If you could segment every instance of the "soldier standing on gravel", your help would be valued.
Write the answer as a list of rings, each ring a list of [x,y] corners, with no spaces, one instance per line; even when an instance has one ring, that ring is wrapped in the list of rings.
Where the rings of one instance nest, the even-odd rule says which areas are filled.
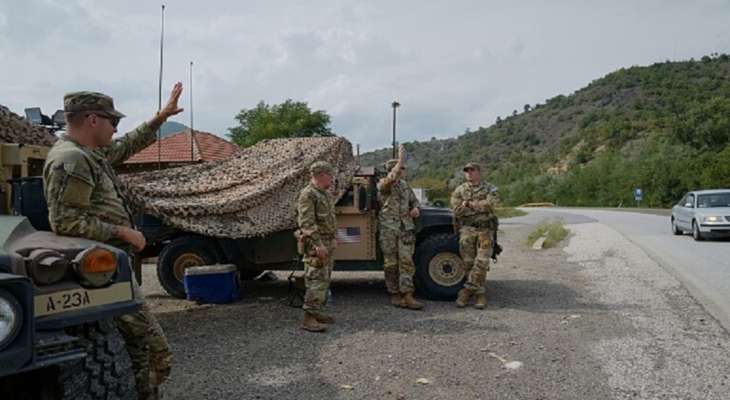
[[[299,229],[297,233],[305,267],[305,284],[306,290],[303,307],[305,313],[301,328],[311,332],[322,332],[326,330],[328,324],[334,323],[334,318],[321,312],[325,302],[327,292],[330,285],[331,275],[334,263],[333,254],[336,247],[336,222],[334,202],[328,190],[333,182],[334,169],[328,162],[318,161],[310,166],[311,182],[301,190],[298,199],[297,208]]]
[[[55,234],[86,238],[110,244],[129,251],[141,251],[146,245],[144,236],[134,228],[131,212],[127,205],[117,177],[112,167],[120,164],[132,155],[154,142],[156,138],[155,132],[167,118],[184,111],[176,105],[182,92],[182,83],[176,83],[167,103],[154,117],[120,139],[112,140],[118,123],[124,115],[114,109],[113,99],[103,94],[94,92],[75,92],[64,95],[64,109],[68,132],[58,140],[48,154],[44,168],[44,192],[48,203],[50,224]],[[172,357],[167,341],[158,322],[144,302],[139,312],[122,316],[117,319],[118,326],[125,340],[133,366],[139,399],[153,399],[159,397],[159,386],[169,375]],[[135,280],[134,285],[135,297],[142,298]],[[104,375],[114,371],[101,371]]]
[[[386,162],[385,167],[388,174],[377,183],[378,195],[381,206],[379,214],[379,230],[381,247],[384,258],[384,270],[386,287],[391,299],[391,304],[400,307],[419,311],[424,305],[416,301],[413,296],[414,289],[413,278],[415,271],[415,266],[412,259],[415,248],[415,228],[414,219],[420,216],[419,203],[413,191],[404,179],[406,153],[402,144],[399,149],[399,159]]]
[[[467,181],[456,188],[451,197],[451,204],[458,229],[460,254],[464,263],[467,280],[464,286],[458,293],[456,303],[458,307],[465,307],[473,294],[476,298],[475,307],[483,310],[486,306],[486,296],[484,286],[489,265],[489,261],[494,231],[497,227],[497,220],[494,210],[499,200],[496,188],[489,183],[481,181],[480,164],[468,163],[463,169]]]

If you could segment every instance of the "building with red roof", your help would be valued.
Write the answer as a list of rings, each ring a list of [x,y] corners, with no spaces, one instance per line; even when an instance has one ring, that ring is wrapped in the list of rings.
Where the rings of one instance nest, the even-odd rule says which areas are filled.
[[[195,130],[192,139],[190,128],[180,132],[166,136],[160,142],[158,158],[158,145],[157,141],[129,158],[122,166],[118,167],[118,172],[123,173],[149,171],[158,169],[158,164],[163,169],[203,162],[222,160],[237,154],[240,150],[238,146],[214,134]]]

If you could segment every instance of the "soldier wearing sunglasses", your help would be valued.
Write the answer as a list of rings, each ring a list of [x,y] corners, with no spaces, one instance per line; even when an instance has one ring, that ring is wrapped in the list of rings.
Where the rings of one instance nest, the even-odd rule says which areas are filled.
[[[49,221],[53,231],[59,235],[79,237],[100,241],[126,250],[130,253],[141,251],[146,245],[144,236],[134,228],[131,211],[128,206],[113,168],[155,141],[155,132],[167,118],[183,111],[177,104],[182,91],[182,83],[176,83],[167,103],[156,115],[119,139],[111,140],[123,115],[115,109],[112,97],[94,92],[75,92],[64,95],[64,110],[67,123],[67,132],[57,141],[49,152],[44,167],[44,190],[49,210]],[[117,324],[125,340],[135,374],[136,386],[139,399],[156,399],[159,394],[158,387],[169,376],[172,356],[166,339],[158,322],[144,303],[140,311],[117,318]],[[142,298],[139,289],[135,281],[135,297]],[[100,371],[104,374],[114,371]]]

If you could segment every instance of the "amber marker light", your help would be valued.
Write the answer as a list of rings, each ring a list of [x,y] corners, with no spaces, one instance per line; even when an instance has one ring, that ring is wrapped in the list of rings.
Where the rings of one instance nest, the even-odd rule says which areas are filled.
[[[115,254],[109,250],[99,247],[93,247],[79,253],[74,260],[77,274],[88,284],[92,286],[103,286],[112,279],[117,268],[117,259]]]

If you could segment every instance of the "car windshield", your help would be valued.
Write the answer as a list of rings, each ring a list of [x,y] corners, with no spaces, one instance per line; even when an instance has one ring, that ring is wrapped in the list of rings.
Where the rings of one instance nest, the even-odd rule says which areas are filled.
[[[730,192],[723,192],[721,193],[699,195],[697,201],[697,207],[700,208],[730,207]]]

